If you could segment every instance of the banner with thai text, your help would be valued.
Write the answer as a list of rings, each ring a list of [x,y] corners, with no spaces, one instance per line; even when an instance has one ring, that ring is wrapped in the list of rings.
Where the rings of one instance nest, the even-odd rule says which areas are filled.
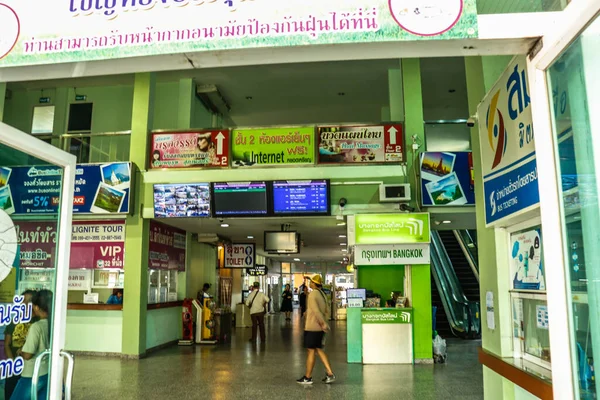
[[[153,55],[268,47],[281,47],[329,44],[413,41],[418,40],[478,38],[476,0],[331,0],[327,1],[317,0],[110,0],[3,0],[0,7],[0,67],[87,61]],[[52,16],[51,21],[40,20],[40,16]]]
[[[368,126],[326,126],[318,127],[318,147],[319,151],[318,158],[318,163],[377,163],[404,162],[404,136],[402,124],[383,124]]]
[[[177,228],[151,220],[150,225],[149,256],[149,261],[148,268],[154,270],[159,269],[168,270],[166,269],[185,271],[186,255],[186,232]]]
[[[150,168],[160,169],[179,168],[222,167],[229,167],[229,141],[230,133],[228,129],[222,130],[201,131],[193,132],[161,132],[152,134],[152,143],[150,161]]]

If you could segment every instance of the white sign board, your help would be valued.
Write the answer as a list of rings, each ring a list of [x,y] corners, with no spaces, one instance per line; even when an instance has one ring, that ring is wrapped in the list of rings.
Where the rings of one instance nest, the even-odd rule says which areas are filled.
[[[68,290],[77,290],[86,291],[91,288],[92,280],[92,270],[71,269],[73,270],[69,270]]]
[[[478,116],[484,192],[486,226],[508,224],[506,220],[534,208],[539,205],[539,194],[531,104],[527,78],[525,55],[514,58],[496,84],[478,107]]]
[[[383,245],[357,245],[355,248],[355,265],[409,265],[430,264],[430,245],[427,243],[417,243],[413,244]]]
[[[255,244],[237,244],[229,244],[225,246],[225,257],[224,268],[254,268],[255,266],[256,251],[255,250]]]

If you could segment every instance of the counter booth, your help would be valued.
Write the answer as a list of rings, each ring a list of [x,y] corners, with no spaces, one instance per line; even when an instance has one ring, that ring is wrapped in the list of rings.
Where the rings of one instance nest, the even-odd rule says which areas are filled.
[[[348,219],[349,245],[353,246],[354,261],[356,272],[355,289],[347,289],[347,362],[352,363],[375,364],[399,364],[432,363],[432,318],[429,244],[430,240],[429,213],[400,214],[358,215]]]

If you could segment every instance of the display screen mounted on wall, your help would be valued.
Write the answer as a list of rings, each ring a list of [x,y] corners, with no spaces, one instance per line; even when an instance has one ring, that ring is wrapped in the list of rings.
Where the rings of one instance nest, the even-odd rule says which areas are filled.
[[[264,234],[264,251],[268,253],[279,254],[296,254],[300,252],[300,235],[296,232],[265,231]]]
[[[217,217],[255,217],[266,216],[269,214],[268,199],[268,184],[263,181],[259,182],[225,182],[212,184],[213,192],[214,215]]]
[[[472,169],[471,152],[426,152],[421,155],[421,167],[422,206],[471,206],[475,204],[475,195],[472,177]]]
[[[275,215],[330,215],[330,189],[328,180],[311,180],[307,181],[277,181],[273,182],[273,209]]]
[[[348,299],[357,298],[357,299],[361,299],[365,302],[367,297],[366,293],[366,289],[362,288],[351,288],[346,290],[347,296]]]
[[[187,217],[211,217],[210,185],[207,183],[193,183],[191,184],[160,184],[154,185],[154,213],[156,218]]]

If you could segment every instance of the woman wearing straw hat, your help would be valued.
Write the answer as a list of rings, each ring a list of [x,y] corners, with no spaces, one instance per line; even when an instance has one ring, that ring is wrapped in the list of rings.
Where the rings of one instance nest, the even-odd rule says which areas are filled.
[[[306,374],[296,382],[303,385],[312,385],[313,381],[312,376],[317,354],[325,366],[326,372],[326,376],[322,381],[327,384],[333,383],[336,379],[327,356],[323,349],[325,335],[329,330],[329,326],[326,321],[326,317],[328,309],[328,304],[326,295],[322,291],[323,280],[321,275],[318,274],[311,277],[309,282],[312,292],[308,295],[304,339],[304,347],[308,350],[307,359]]]

